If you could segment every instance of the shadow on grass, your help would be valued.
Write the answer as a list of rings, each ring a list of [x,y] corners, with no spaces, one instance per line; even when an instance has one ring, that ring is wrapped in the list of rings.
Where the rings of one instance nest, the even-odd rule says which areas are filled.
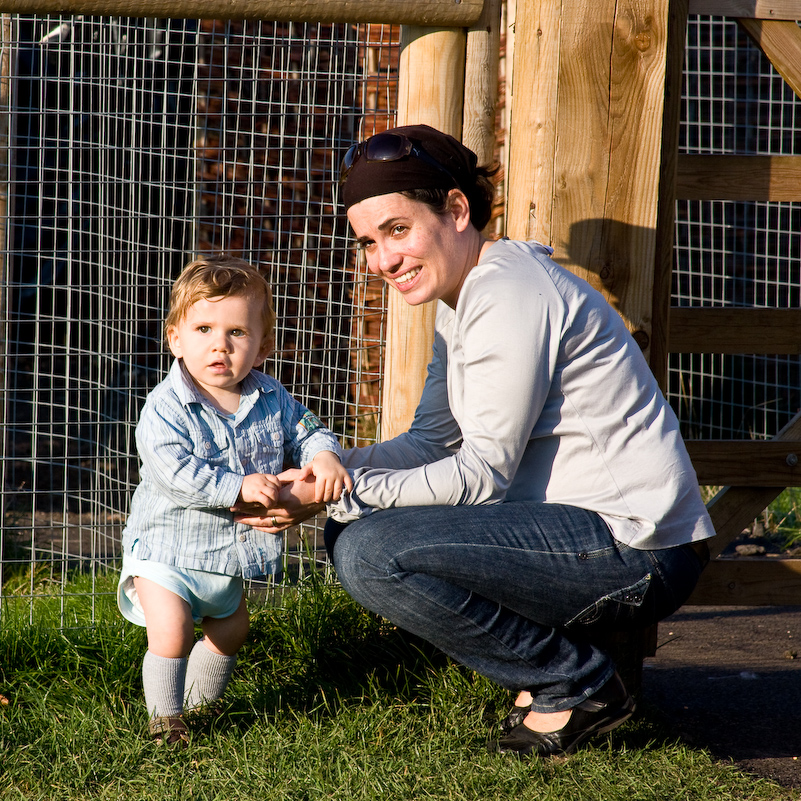
[[[417,699],[426,694],[429,677],[449,664],[447,657],[427,642],[395,627],[387,621],[361,607],[336,585],[312,578],[275,597],[274,602],[254,609],[251,616],[251,633],[241,652],[237,672],[240,691],[232,694],[229,712],[231,723],[247,726],[252,724],[254,717],[288,708],[306,713],[335,715],[342,704],[377,692],[384,692],[402,701]]]

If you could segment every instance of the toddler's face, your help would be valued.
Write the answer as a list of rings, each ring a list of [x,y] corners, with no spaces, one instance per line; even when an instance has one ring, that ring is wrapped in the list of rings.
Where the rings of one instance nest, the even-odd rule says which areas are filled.
[[[226,409],[232,405],[232,395],[239,396],[239,384],[252,368],[262,363],[269,354],[269,348],[264,342],[264,331],[259,303],[242,295],[198,300],[190,307],[184,319],[167,331],[168,344],[174,356],[183,359],[184,365],[202,393]]]

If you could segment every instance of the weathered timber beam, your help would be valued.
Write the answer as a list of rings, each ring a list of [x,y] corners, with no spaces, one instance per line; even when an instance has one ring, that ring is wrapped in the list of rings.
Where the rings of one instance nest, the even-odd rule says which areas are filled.
[[[784,487],[727,486],[720,490],[706,505],[718,536],[710,541],[710,552],[714,558],[783,491]],[[801,413],[799,413],[770,441],[801,441]]]
[[[38,15],[53,14],[77,14],[105,16],[180,18],[256,19],[282,21],[331,23],[375,23],[413,25],[431,27],[469,27],[477,21],[483,9],[483,0],[348,0],[204,0],[200,2],[189,0],[72,0],[0,0],[0,12]]]
[[[687,603],[693,605],[793,606],[801,604],[801,559],[772,558],[768,557],[742,558],[710,561]]]
[[[711,540],[709,545],[712,558],[717,556],[736,538],[784,491],[785,487],[761,487],[727,486],[720,490],[707,505],[710,516],[717,535]]]
[[[679,353],[759,354],[766,355],[801,355],[801,309],[701,308],[672,307],[669,316],[669,351]]]
[[[404,26],[402,30],[399,75],[397,120],[399,125],[428,124],[461,140],[464,100],[465,63],[467,30],[425,28],[417,26]],[[397,291],[388,294],[380,435],[385,442],[408,430],[421,396],[433,345],[436,304],[431,302],[410,306]]]
[[[741,19],[737,21],[757,45],[767,56],[777,71],[781,75],[797,96],[801,97],[801,29],[795,21]],[[798,12],[801,16],[801,3]]]
[[[687,440],[686,445],[701,485],[732,485],[758,487],[801,486],[801,442],[742,440]]]
[[[769,19],[778,20],[792,20],[801,19],[801,11],[798,0],[690,0],[689,7],[689,14],[745,18]]]
[[[680,155],[677,162],[676,195],[677,199],[696,200],[733,200],[796,201],[801,200],[801,156],[714,156]]]

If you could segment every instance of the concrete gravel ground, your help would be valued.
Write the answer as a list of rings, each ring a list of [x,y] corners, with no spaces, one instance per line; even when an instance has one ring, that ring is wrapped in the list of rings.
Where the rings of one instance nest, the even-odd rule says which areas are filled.
[[[644,661],[641,700],[656,707],[663,715],[668,728],[690,744],[707,749],[715,758],[732,761],[746,771],[775,781],[785,787],[801,788],[801,607],[712,607],[688,606],[659,624],[656,656]]]

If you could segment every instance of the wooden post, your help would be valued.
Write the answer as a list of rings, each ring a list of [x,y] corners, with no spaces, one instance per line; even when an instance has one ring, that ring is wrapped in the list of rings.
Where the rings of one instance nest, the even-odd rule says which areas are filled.
[[[510,133],[510,155],[507,234],[514,238],[529,237],[553,246],[555,259],[599,288],[624,319],[648,358],[651,342],[669,18],[669,0],[597,0],[536,0],[518,4],[517,12]]]
[[[479,18],[482,10],[482,0],[387,0],[203,0],[202,4],[194,0],[0,0],[0,12],[42,16],[49,14],[72,14],[133,17],[273,20],[318,23],[372,23],[437,26],[469,26]]]
[[[658,237],[669,229],[669,209],[660,204],[660,187],[665,180],[671,210],[673,202],[672,179],[676,157],[663,158],[662,141],[665,119],[670,132],[678,121],[672,112],[665,116],[666,77],[669,60],[668,34],[674,35],[682,15],[670,17],[670,0],[532,0],[518,3],[514,54],[507,206],[507,234],[514,238],[533,238],[554,247],[554,258],[598,288],[619,312],[649,359],[655,330],[659,340],[653,350],[660,372],[666,359],[666,319],[669,294],[665,294],[664,268],[671,269],[665,250],[658,247]],[[643,656],[653,654],[656,626],[599,643],[611,652],[633,693],[639,689]],[[675,136],[668,136],[670,148],[675,146]]]
[[[461,139],[466,36],[462,30],[423,28],[408,26],[402,29],[398,103],[398,125],[427,124]],[[422,392],[427,365],[432,354],[435,302],[413,307],[408,305],[397,292],[390,290],[388,310],[380,439],[388,440],[407,430]]]
[[[671,303],[676,197],[676,180],[678,156],[682,79],[688,16],[688,0],[670,0],[669,4],[662,141],[658,190],[658,203],[655,234],[655,253],[652,298],[652,313],[649,355],[649,364],[663,391],[667,391],[669,338],[669,323]]]
[[[462,142],[477,154],[479,166],[491,165],[495,158],[496,133],[495,128],[496,110],[498,95],[498,71],[501,15],[501,0],[485,0],[483,11],[479,21],[467,32]]]

